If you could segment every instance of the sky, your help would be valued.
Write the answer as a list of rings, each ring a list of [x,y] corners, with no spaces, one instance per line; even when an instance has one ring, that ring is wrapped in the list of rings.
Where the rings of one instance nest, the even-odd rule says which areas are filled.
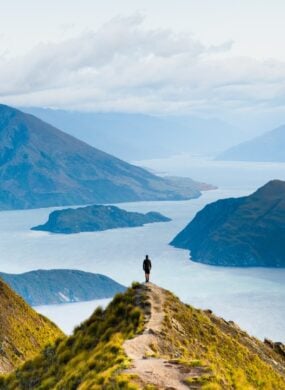
[[[139,112],[159,114],[192,114],[200,116],[216,116],[233,121],[257,121],[267,125],[285,120],[285,53],[284,46],[285,26],[284,22],[285,4],[284,0],[238,0],[151,0],[103,0],[65,0],[44,2],[40,0],[11,0],[1,5],[0,44],[0,101],[10,105],[38,106],[85,110]]]

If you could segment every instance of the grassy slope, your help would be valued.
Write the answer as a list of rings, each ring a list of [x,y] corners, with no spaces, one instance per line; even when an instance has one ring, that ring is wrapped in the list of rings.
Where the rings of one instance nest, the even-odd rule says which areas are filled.
[[[137,298],[136,289],[132,288],[123,294],[118,294],[110,304],[105,312],[99,307],[91,317],[76,329],[73,336],[57,341],[55,345],[46,347],[41,354],[35,359],[25,363],[23,367],[7,378],[0,380],[0,389],[35,389],[39,390],[50,389],[79,389],[83,390],[96,389],[135,389],[137,386],[130,384],[130,378],[117,373],[128,365],[128,360],[123,351],[122,347],[123,341],[143,329],[143,313],[137,305]]]
[[[63,336],[62,332],[50,321],[37,313],[21,298],[15,293],[0,279],[0,372],[7,372],[20,365],[24,361],[33,357],[48,343],[53,342],[59,337]]]
[[[189,388],[247,390],[251,389],[278,390],[285,389],[284,370],[284,359],[263,343],[249,336],[234,325],[216,317],[210,313],[204,312],[183,304],[169,292],[165,292],[165,317],[162,331],[157,337],[157,344],[151,346],[155,355],[183,366],[197,367],[198,376],[189,378],[188,382]],[[139,385],[135,384],[136,378],[131,378],[121,372],[130,363],[122,348],[123,340],[132,337],[143,329],[144,319],[142,307],[148,308],[145,296],[136,286],[123,294],[118,294],[105,311],[97,309],[90,319],[76,329],[74,335],[57,342],[55,346],[48,347],[35,359],[28,362],[20,369],[5,379],[0,380],[0,390],[23,389],[78,389],[82,390],[97,389],[136,389]],[[144,389],[155,389],[152,385]]]
[[[242,390],[257,389],[280,390],[285,389],[285,358],[275,352],[269,347],[238,328],[234,323],[226,321],[215,316],[210,312],[195,309],[180,302],[173,294],[166,292],[167,297],[165,307],[166,315],[164,321],[164,337],[162,342],[157,345],[158,353],[171,359],[176,358],[178,363],[204,368],[204,373],[196,378],[189,378],[189,385],[198,384],[204,389],[233,389]]]

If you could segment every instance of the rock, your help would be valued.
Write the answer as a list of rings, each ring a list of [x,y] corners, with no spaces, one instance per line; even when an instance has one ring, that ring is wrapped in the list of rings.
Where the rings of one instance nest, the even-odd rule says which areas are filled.
[[[282,356],[285,357],[285,345],[283,343],[279,342],[273,342],[273,341],[268,339],[264,339],[264,343],[274,350],[276,352]]]

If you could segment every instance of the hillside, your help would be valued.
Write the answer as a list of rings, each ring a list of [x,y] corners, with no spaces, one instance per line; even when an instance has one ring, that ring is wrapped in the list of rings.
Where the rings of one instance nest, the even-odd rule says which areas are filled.
[[[67,234],[83,232],[103,231],[105,230],[119,228],[143,226],[145,224],[159,222],[168,222],[170,219],[157,212],[149,212],[145,214],[134,212],[129,212],[114,206],[93,205],[74,209],[65,209],[52,212],[49,216],[48,220],[45,224],[33,227],[31,230],[47,231],[54,233],[62,233]]]
[[[202,118],[194,116],[163,115],[159,116],[134,113],[112,112],[92,112],[72,111],[56,109],[47,109],[36,107],[23,107],[23,111],[34,115],[95,147],[128,161],[146,160],[150,158],[167,157],[182,153],[209,154],[214,155],[248,138],[248,133],[236,128],[230,124],[216,118]]]
[[[11,209],[19,209],[94,203],[111,203],[146,200],[174,200],[194,198],[200,196],[200,192],[196,186],[182,191],[180,187],[141,168],[134,166],[90,146],[40,120],[33,116],[4,105],[0,105],[0,134],[1,138],[0,151],[0,210]]]
[[[175,237],[171,244],[178,248],[189,249],[191,253],[191,259],[198,262],[215,265],[230,266],[251,266],[274,267],[285,267],[285,181],[273,180],[249,196],[240,198],[231,198],[217,201],[208,205],[196,215],[194,219]]]
[[[218,160],[249,161],[272,162],[285,162],[285,125],[284,125],[277,128],[251,140],[237,145],[231,148],[220,154],[217,158]]]
[[[52,390],[67,389],[93,390],[100,389],[146,389],[235,389],[239,390],[252,389],[285,389],[285,363],[284,346],[278,343],[262,342],[249,336],[232,322],[227,322],[208,311],[201,311],[182,303],[171,293],[152,284],[144,285],[135,285],[125,293],[117,295],[104,312],[99,307],[90,318],[77,328],[72,336],[66,338],[47,348],[35,359],[29,361],[15,373],[5,378],[0,379],[1,390],[23,389]]]
[[[77,270],[59,269],[53,270],[42,270],[32,271],[21,274],[12,274],[0,273],[0,278],[3,280],[28,303],[33,306],[55,304],[74,302],[86,301],[113,297],[116,293],[125,291],[125,287],[106,276]]]
[[[8,372],[19,366],[25,361],[33,357],[39,353],[46,344],[54,342],[58,338],[63,336],[62,332],[52,323],[47,319],[37,313],[30,307],[0,279],[0,373]]]

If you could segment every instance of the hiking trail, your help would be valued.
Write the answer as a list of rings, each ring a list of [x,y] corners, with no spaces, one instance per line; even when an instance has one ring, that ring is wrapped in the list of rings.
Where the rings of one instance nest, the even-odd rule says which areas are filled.
[[[143,385],[155,385],[158,389],[177,390],[189,390],[189,386],[183,383],[185,378],[195,374],[196,369],[189,369],[185,371],[181,366],[161,358],[152,356],[155,353],[152,347],[158,344],[162,328],[162,324],[164,317],[164,305],[165,295],[164,290],[149,282],[145,287],[148,298],[151,305],[151,311],[149,319],[146,323],[144,332],[136,337],[126,341],[123,345],[125,352],[132,361],[132,367],[124,371],[129,374],[136,374]]]

